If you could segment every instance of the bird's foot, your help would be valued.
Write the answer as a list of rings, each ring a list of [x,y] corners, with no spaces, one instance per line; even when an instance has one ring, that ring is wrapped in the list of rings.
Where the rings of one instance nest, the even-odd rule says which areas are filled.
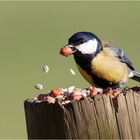
[[[98,94],[104,94],[108,95],[112,98],[114,98],[120,94],[121,90],[120,88],[115,88],[109,87],[105,89],[97,88],[93,86],[92,86],[88,88],[89,92],[90,97],[91,96],[94,96]]]
[[[120,88],[114,88],[116,89],[109,87],[103,90],[103,94],[107,94],[108,95],[112,98],[114,98],[119,95],[121,91]]]

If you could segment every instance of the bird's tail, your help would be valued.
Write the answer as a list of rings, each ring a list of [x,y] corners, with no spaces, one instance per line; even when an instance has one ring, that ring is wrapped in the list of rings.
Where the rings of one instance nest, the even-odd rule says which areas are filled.
[[[134,76],[130,78],[134,80],[136,80],[134,81],[140,82],[140,73],[136,72],[137,71],[132,71],[134,75],[132,75]]]

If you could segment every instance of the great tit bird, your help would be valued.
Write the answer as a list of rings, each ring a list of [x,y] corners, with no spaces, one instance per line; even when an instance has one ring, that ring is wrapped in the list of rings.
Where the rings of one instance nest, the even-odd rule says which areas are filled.
[[[61,54],[65,56],[68,56],[72,54],[74,55],[74,58],[78,68],[82,76],[93,86],[104,88],[112,87],[113,88],[119,88],[130,78],[139,82],[140,82],[140,73],[136,72],[132,63],[124,53],[122,50],[116,47],[112,46],[112,44],[107,42],[103,43],[101,41],[96,35],[90,32],[77,32],[70,37],[68,41],[68,44],[61,48],[60,53]]]

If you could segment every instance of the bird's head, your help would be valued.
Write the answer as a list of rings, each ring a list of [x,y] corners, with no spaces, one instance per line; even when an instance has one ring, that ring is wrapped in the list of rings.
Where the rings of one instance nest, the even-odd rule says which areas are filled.
[[[97,36],[92,33],[88,32],[78,32],[74,34],[69,38],[68,43],[69,44],[65,45],[62,49],[61,47],[60,54],[61,54],[65,56],[69,56],[69,55],[73,54],[75,55],[76,53],[89,54],[95,54],[101,51],[99,50],[102,50],[102,45],[100,40]]]

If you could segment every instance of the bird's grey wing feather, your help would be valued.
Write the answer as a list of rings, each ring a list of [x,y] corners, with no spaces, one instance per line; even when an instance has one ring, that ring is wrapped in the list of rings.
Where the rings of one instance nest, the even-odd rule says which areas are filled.
[[[115,57],[119,58],[119,59],[121,62],[126,63],[131,70],[135,70],[133,65],[131,61],[129,59],[124,53],[123,51],[115,46],[116,45],[111,42],[106,42],[104,43],[103,41],[103,46],[106,47],[107,47],[111,50]]]
[[[140,73],[135,71],[134,67],[132,63],[129,59],[124,53],[123,51],[115,46],[116,45],[111,42],[105,41],[107,42],[102,42],[103,47],[107,47],[111,50],[115,57],[116,55],[117,59],[118,57],[120,61],[127,64],[128,68],[128,77],[136,81],[140,82]]]
[[[119,58],[121,62],[126,63],[131,70],[135,70],[133,65],[131,61],[129,59],[124,53],[121,49],[117,48],[111,48],[113,47],[110,48],[115,56]]]

